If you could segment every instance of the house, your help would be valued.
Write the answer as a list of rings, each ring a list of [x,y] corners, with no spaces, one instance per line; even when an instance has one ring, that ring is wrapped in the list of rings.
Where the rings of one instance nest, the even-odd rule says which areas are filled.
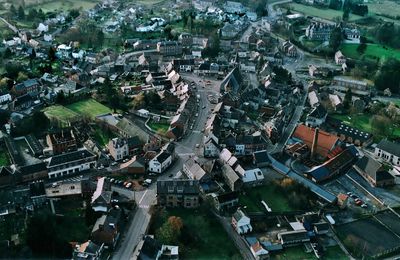
[[[95,212],[102,212],[107,213],[111,206],[111,202],[112,194],[109,183],[106,181],[105,177],[102,177],[97,180],[96,190],[94,192],[91,198],[91,202],[92,208]]]
[[[31,201],[34,206],[39,207],[43,205],[47,200],[45,189],[45,186],[43,181],[37,181],[29,184],[29,196]]]
[[[70,46],[64,45],[66,44],[62,44],[58,46],[57,49],[56,53],[58,57],[63,58],[70,58],[70,57],[72,53],[72,47]]]
[[[30,182],[48,178],[48,171],[46,163],[42,162],[39,162],[39,163],[23,166],[19,168],[19,179],[23,182]]]
[[[269,251],[265,249],[259,241],[257,241],[257,242],[252,245],[251,245],[250,249],[255,259],[258,260],[269,259]]]
[[[2,104],[10,102],[12,99],[11,95],[8,93],[2,92],[4,93],[0,92],[0,104]]]
[[[193,38],[191,34],[187,33],[181,33],[178,38],[178,41],[183,45],[181,46],[187,47],[191,46],[193,43]]]
[[[64,153],[65,154],[56,155],[46,160],[48,162],[47,166],[48,170],[48,178],[55,178],[83,171],[91,169],[95,167],[97,158],[95,154],[92,153],[85,149],[81,149],[76,151]]]
[[[308,93],[308,97],[309,103],[311,107],[315,107],[319,105],[319,101],[320,102],[316,91],[312,91]]]
[[[388,171],[384,169],[383,165],[367,154],[365,154],[362,158],[358,160],[356,164],[352,167],[365,179],[372,185],[375,187],[381,187],[390,186],[395,184],[395,177],[391,175]]]
[[[235,168],[236,173],[238,174],[242,181],[244,186],[255,186],[260,185],[264,183],[264,176],[261,170],[258,168],[248,170],[244,170],[240,165],[237,165]]]
[[[157,204],[162,206],[171,207],[198,208],[199,204],[199,181],[195,180],[157,180]]]
[[[225,25],[220,29],[221,31],[221,36],[226,39],[228,39],[233,38],[237,36],[241,30],[242,29],[238,26],[230,23],[225,23]]]
[[[190,180],[197,180],[201,182],[207,182],[211,180],[211,174],[207,173],[193,158],[189,158],[183,165],[183,171]]]
[[[263,151],[257,151],[253,153],[253,164],[260,168],[266,167],[270,165],[271,164],[271,160],[270,160],[268,152],[265,150],[261,150]]]
[[[339,207],[339,208],[343,209],[346,208],[348,202],[349,196],[347,194],[339,193],[337,197],[337,203]]]
[[[182,46],[179,42],[175,41],[164,41],[162,42],[158,42],[157,45],[157,51],[161,54],[165,56],[171,56],[182,55]]]
[[[343,103],[340,96],[335,94],[329,94],[328,98],[331,103],[332,108],[333,107],[335,111],[340,111],[343,107]]]
[[[250,218],[246,216],[246,214],[240,209],[238,209],[233,215],[231,220],[231,224],[235,231],[240,235],[245,234],[251,232],[253,228],[252,227],[250,222]]]
[[[139,247],[141,245],[137,259],[142,260],[167,260],[165,259],[172,260],[178,260],[179,258],[179,246],[163,245],[153,238],[155,237],[150,235],[145,235],[143,241],[143,243],[139,243]]]
[[[129,174],[140,175],[144,175],[145,171],[146,173],[145,160],[142,158],[137,158],[137,156],[133,156],[133,158],[126,162],[119,165],[119,168],[115,171],[117,172]]]
[[[230,1],[226,1],[226,2],[223,8],[224,8],[225,12],[233,14],[244,14],[245,12],[245,8],[242,3],[238,2]]]
[[[160,153],[149,162],[149,170],[150,172],[159,173],[161,174],[162,173],[172,164],[172,156],[169,152],[165,151],[161,151]]]
[[[129,149],[127,140],[122,138],[114,138],[107,143],[107,147],[111,155],[115,161],[117,161],[121,160],[126,157],[129,156]]]
[[[286,56],[292,57],[296,57],[297,55],[297,50],[295,46],[289,41],[284,41],[281,45],[280,49],[281,49],[282,52],[284,52]]]
[[[83,194],[83,184],[81,184],[87,180],[85,179],[77,179],[79,180],[71,179],[73,180],[69,180],[59,181],[51,185],[47,185],[45,189],[46,189],[46,197],[49,198],[54,198],[73,197],[81,197]]]
[[[90,240],[87,241],[81,244],[76,244],[73,253],[72,259],[75,260],[99,260],[101,259],[101,255],[104,249],[104,244],[98,245],[94,243]]]
[[[307,115],[305,125],[311,127],[318,127],[322,125],[325,121],[327,117],[328,114],[325,108],[320,104],[317,105],[317,106],[313,108],[309,114]]]
[[[308,39],[313,40],[318,40],[325,41],[329,40],[331,33],[334,27],[332,25],[320,22],[312,22],[306,29],[306,30],[305,34]]]
[[[61,130],[46,134],[46,141],[49,148],[45,149],[44,153],[47,153],[51,155],[55,155],[67,152],[69,152],[77,150],[77,142],[74,134],[72,130],[73,129],[61,129]]]
[[[346,63],[346,58],[342,53],[340,50],[336,52],[335,55],[335,62],[337,65],[341,65],[345,63]]]
[[[375,147],[374,155],[395,166],[400,166],[400,144],[395,143],[387,140],[381,140],[379,144]]]
[[[327,132],[309,127],[302,124],[299,124],[294,132],[292,136],[293,137],[300,140],[307,145],[310,150],[314,145],[315,153],[325,158],[329,153],[331,151],[338,145],[339,141],[338,137]]]
[[[214,205],[217,210],[221,212],[222,211],[228,210],[237,206],[239,202],[239,194],[236,190],[236,192],[226,192],[218,195],[214,193],[211,194],[211,196],[213,200]]]
[[[227,184],[231,191],[238,191],[242,187],[243,183],[239,176],[238,175],[229,164],[225,163],[222,167],[221,169],[222,171],[222,175],[224,178],[226,184]]]
[[[318,222],[313,224],[314,228],[313,226],[314,232],[318,235],[323,235],[328,233],[330,228],[329,224],[326,222]]]
[[[204,153],[203,151],[204,157],[211,158],[215,158],[219,156],[220,150],[219,146],[217,142],[218,139],[213,134],[209,134],[211,135],[205,136],[204,148],[203,146]]]
[[[99,244],[104,244],[104,249],[110,249],[114,248],[120,236],[120,223],[122,219],[122,210],[119,208],[112,208],[110,211],[98,218],[92,230],[91,235],[91,239],[94,243]]]
[[[174,59],[172,62],[173,65],[175,70],[178,72],[192,72],[194,68],[195,62],[194,64],[194,59]]]
[[[26,80],[21,83],[16,84],[13,88],[12,91],[15,95],[20,96],[25,94],[29,94],[33,96],[37,95],[40,90],[40,84],[37,79],[29,79],[27,80]]]

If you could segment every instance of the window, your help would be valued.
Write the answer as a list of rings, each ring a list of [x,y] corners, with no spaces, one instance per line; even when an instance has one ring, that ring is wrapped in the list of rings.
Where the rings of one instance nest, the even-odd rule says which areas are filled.
[[[70,189],[73,190],[75,189],[75,186],[71,186]]]

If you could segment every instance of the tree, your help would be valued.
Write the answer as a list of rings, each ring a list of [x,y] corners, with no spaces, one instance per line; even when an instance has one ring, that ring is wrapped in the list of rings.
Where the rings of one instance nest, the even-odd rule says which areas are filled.
[[[27,18],[28,21],[32,21],[36,19],[38,15],[38,13],[36,9],[35,8],[31,8],[33,9],[30,9],[28,13]]]
[[[164,29],[164,33],[166,37],[168,40],[172,40],[173,38],[172,31],[172,27],[168,25],[168,27],[167,25]]]
[[[51,62],[55,61],[57,57],[56,58],[56,53],[55,49],[51,46],[50,45],[48,53],[48,57]]]
[[[183,225],[181,218],[174,216],[172,216],[168,218],[168,219],[162,226],[162,227],[158,229],[157,233],[157,237],[161,242],[169,244],[177,244],[182,231]]]
[[[12,16],[16,16],[17,15],[17,11],[14,5],[12,4],[10,7],[10,12]]]
[[[352,92],[350,88],[346,91],[345,96],[343,101],[343,105],[346,110],[348,110],[349,109],[352,102]]]
[[[71,17],[74,19],[78,17],[80,14],[79,10],[75,9],[71,9],[73,10],[70,10],[69,15]]]
[[[266,10],[267,2],[269,1],[265,0],[262,0],[264,1],[260,1],[257,6],[256,9],[257,16],[261,17],[266,16],[268,15],[267,8]]]
[[[341,44],[343,39],[343,36],[341,28],[338,26],[332,30],[329,41],[329,46],[335,51],[337,51]]]
[[[343,11],[342,21],[343,20],[344,21],[348,21],[349,17],[349,15],[350,11],[347,9]]]
[[[9,112],[6,110],[0,110],[0,125],[4,126],[4,123],[5,125],[8,121],[10,117],[10,112]]]
[[[342,8],[342,1],[338,0],[331,0],[329,6],[330,9],[339,10]]]
[[[21,71],[17,73],[19,74],[18,75],[16,80],[17,82],[21,82],[27,80],[28,78],[28,76]]]
[[[101,47],[103,46],[105,37],[103,32],[102,30],[98,30],[97,34],[96,36],[98,45]]]
[[[387,88],[389,88],[392,93],[400,93],[400,61],[396,59],[392,58],[388,58],[390,59],[385,60],[378,71],[377,71],[375,79],[375,86],[378,90],[382,91]]]
[[[18,17],[19,19],[24,20],[25,18],[25,14],[24,10],[22,6],[19,6],[18,11]]]
[[[380,115],[374,115],[371,120],[371,125],[373,133],[378,136],[384,136],[386,137],[391,135],[393,130],[393,125],[391,121],[388,117]]]

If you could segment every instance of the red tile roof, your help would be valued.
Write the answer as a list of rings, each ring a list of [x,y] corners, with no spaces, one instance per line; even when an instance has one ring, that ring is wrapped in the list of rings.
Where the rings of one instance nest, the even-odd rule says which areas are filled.
[[[333,135],[322,130],[319,130],[318,141],[317,146],[317,150],[316,152],[320,155],[324,157],[326,157],[331,150],[334,149],[339,139],[336,135]],[[300,139],[301,139],[311,150],[314,137],[315,129],[313,128],[308,127],[302,124],[301,124],[299,125],[298,125],[293,135],[293,137]]]

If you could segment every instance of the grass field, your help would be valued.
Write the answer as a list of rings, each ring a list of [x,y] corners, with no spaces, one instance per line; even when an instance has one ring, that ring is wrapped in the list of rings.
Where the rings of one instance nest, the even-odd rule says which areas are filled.
[[[182,237],[179,242],[183,244],[183,247],[180,246],[180,258],[185,259],[213,259],[217,260],[232,259],[234,256],[236,260],[241,258],[233,242],[228,236],[221,225],[214,216],[209,216],[205,211],[205,209],[169,209],[162,214],[155,214],[154,217],[151,229],[155,230],[159,229],[169,216],[176,216],[181,218],[183,222],[185,233],[187,232],[187,236]]]
[[[54,119],[59,121],[67,123],[69,121],[73,121],[77,119],[79,115],[73,111],[63,106],[59,105],[56,105],[45,108],[44,111],[45,115],[50,119]]]
[[[295,247],[291,247],[285,248],[283,252],[279,254],[276,254],[271,256],[271,260],[305,260],[305,259],[309,260],[313,259],[317,259],[313,253],[306,253],[304,247],[302,246],[297,246]]]
[[[294,210],[290,206],[287,197],[276,189],[274,185],[268,183],[268,185],[252,188],[246,191],[246,194],[239,197],[239,201],[240,205],[245,205],[248,212],[253,212],[264,211],[265,209],[261,203],[262,199],[271,208],[273,212],[288,211]]]
[[[90,99],[81,101],[68,105],[67,104],[67,108],[78,114],[83,115],[89,116],[90,118],[94,118],[98,115],[109,113],[113,112],[112,111],[111,109],[105,106],[93,99]]]
[[[290,9],[304,14],[306,16],[310,16],[317,17],[328,20],[333,20],[337,17],[342,17],[343,13],[344,12],[336,10],[330,9],[323,9],[312,7],[313,6],[304,5],[296,3],[292,3],[289,5]],[[349,21],[354,21],[359,19],[362,18],[361,16],[350,14],[349,19]]]
[[[388,57],[393,57],[400,60],[400,50],[382,46],[383,45],[375,44],[368,44],[366,49],[363,55],[370,59],[374,59]],[[361,56],[357,51],[358,44],[344,44],[341,46],[341,50],[345,56],[355,59],[359,59]]]
[[[367,4],[370,13],[374,13],[377,15],[388,15],[394,17],[400,15],[399,11],[400,9],[400,5],[394,1],[389,1],[385,0],[387,1],[370,2]]]
[[[28,6],[34,8],[39,9],[41,9],[45,12],[64,11],[68,11],[73,9],[77,9],[86,10],[93,8],[97,3],[102,2],[98,0],[53,0],[51,1],[40,1],[43,3],[35,4],[39,1],[32,2],[32,4]]]

